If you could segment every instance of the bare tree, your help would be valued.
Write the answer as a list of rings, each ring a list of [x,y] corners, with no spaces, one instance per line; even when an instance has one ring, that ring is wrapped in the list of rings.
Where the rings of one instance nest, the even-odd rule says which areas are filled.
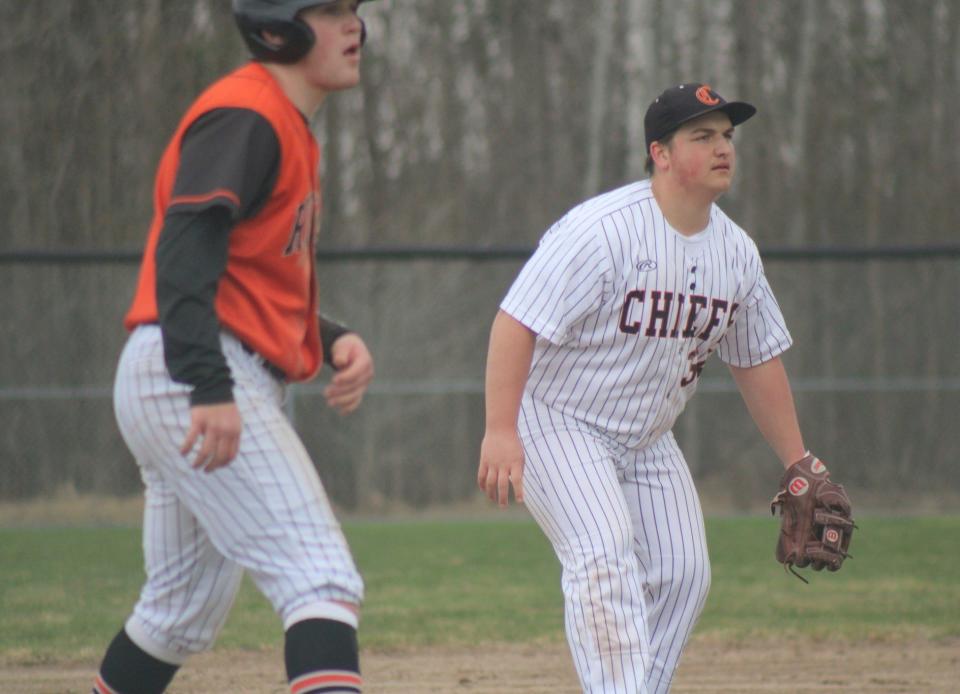
[[[601,3],[596,13],[594,27],[594,52],[589,92],[589,110],[586,142],[588,150],[587,167],[584,182],[583,197],[590,197],[598,192],[603,164],[604,141],[602,134],[608,111],[610,84],[609,86],[610,64],[614,37],[615,3],[611,1]]]

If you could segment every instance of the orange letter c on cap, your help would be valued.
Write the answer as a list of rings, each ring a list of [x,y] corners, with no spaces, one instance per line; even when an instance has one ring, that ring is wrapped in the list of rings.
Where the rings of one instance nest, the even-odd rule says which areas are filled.
[[[720,99],[715,97],[711,94],[712,88],[708,85],[703,85],[697,89],[695,93],[696,98],[701,102],[707,105],[712,106],[720,103]]]

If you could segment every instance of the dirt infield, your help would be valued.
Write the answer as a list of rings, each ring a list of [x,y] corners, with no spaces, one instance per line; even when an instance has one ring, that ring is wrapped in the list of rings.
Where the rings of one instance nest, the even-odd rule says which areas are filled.
[[[956,691],[960,677],[960,642],[900,641],[849,643],[792,642],[727,645],[713,636],[693,640],[681,665],[672,694],[754,693],[789,694],[875,693],[894,694],[944,694]],[[486,646],[475,649],[439,649],[364,654],[365,693],[372,694],[575,694],[579,691],[569,656],[563,645],[538,646]],[[177,676],[169,694],[211,694],[215,693],[286,694],[280,653],[266,652],[216,651],[195,658]],[[0,670],[0,691],[21,694],[87,694],[94,662],[59,665],[3,666]]]

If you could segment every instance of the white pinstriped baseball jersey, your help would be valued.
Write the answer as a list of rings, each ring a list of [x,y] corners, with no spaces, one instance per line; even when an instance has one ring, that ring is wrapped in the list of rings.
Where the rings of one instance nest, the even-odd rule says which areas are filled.
[[[695,236],[685,237],[669,227],[646,179],[599,196],[574,208],[548,231],[504,298],[500,308],[538,334],[517,427],[525,454],[524,483],[526,505],[551,542],[561,564],[567,636],[583,690],[591,694],[667,694],[681,654],[705,602],[711,580],[701,507],[690,472],[670,429],[694,391],[702,367],[712,352],[734,367],[756,366],[782,353],[792,342],[769,286],[754,242],[714,204],[707,227]]]
[[[737,367],[754,366],[777,356],[792,344],[780,310],[766,280],[756,244],[714,204],[707,229],[688,238],[669,227],[653,195],[649,179],[604,194],[578,205],[550,228],[503,300],[501,308],[538,335],[526,392],[550,407],[603,430],[627,447],[645,447],[669,430],[696,388],[697,378],[707,358],[715,351],[722,360]]]

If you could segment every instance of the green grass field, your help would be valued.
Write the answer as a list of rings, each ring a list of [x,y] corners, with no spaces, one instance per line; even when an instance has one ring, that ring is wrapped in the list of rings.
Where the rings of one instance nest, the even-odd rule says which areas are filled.
[[[772,557],[777,527],[774,519],[749,517],[707,520],[713,568],[713,588],[697,630],[735,640],[790,634],[851,639],[943,638],[960,636],[960,560],[957,555],[960,517],[868,518],[861,520],[851,548],[855,557],[837,574],[805,572],[812,584],[806,585],[785,573]],[[563,641],[558,564],[543,536],[530,520],[350,522],[344,526],[368,587],[361,630],[362,647],[373,649],[438,644],[464,645],[485,642]],[[113,528],[0,529],[0,663],[50,662],[98,656],[132,608],[143,576],[139,529]],[[280,622],[247,578],[217,647],[255,649],[275,647],[280,636]]]

